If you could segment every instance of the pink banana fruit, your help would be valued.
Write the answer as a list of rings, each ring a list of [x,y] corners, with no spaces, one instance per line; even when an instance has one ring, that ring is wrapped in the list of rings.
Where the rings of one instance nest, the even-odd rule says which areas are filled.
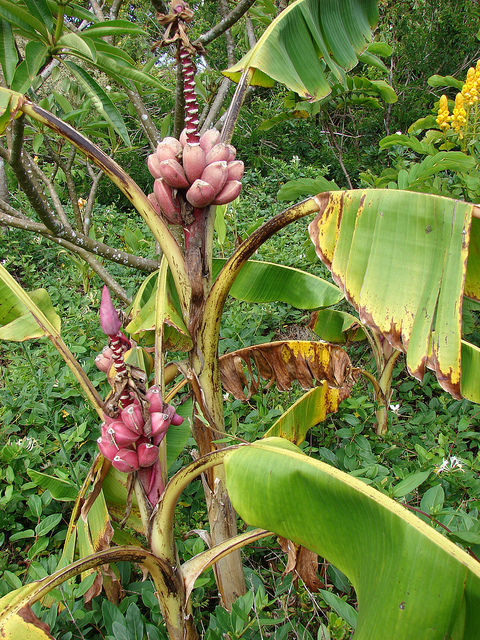
[[[143,429],[145,422],[142,412],[141,406],[132,404],[122,410],[121,414],[121,418],[124,424],[132,431],[140,435],[144,434],[143,433]]]
[[[107,427],[106,432],[108,438],[120,448],[127,447],[131,445],[138,440],[140,434],[129,429],[122,421],[118,420]]]
[[[137,453],[130,449],[119,449],[117,453],[112,460],[112,465],[118,470],[125,473],[129,473],[135,471],[139,469],[139,465]]]
[[[215,198],[212,204],[217,205],[221,205],[226,204],[234,200],[239,194],[241,190],[242,186],[241,182],[237,180],[233,180],[227,182],[222,190]]]
[[[228,171],[228,181],[235,180],[240,181],[243,175],[244,171],[244,163],[239,160],[235,160],[228,163],[227,167]]]
[[[176,159],[168,159],[161,162],[160,161],[159,168],[161,176],[170,187],[178,189],[181,188],[187,188],[190,184],[186,176],[183,168]]]
[[[149,409],[150,413],[157,412],[163,412],[163,402],[161,394],[161,391],[159,387],[153,384],[149,389],[146,394],[146,400],[150,403]]]
[[[147,164],[150,174],[155,178],[161,178],[160,165],[159,167],[161,161],[156,153],[150,154],[147,158]]]
[[[159,161],[162,161],[168,159],[175,159],[181,156],[182,150],[182,146],[179,141],[175,138],[171,137],[166,137],[157,145],[156,154]]]
[[[204,208],[212,202],[215,196],[215,191],[211,184],[200,179],[196,179],[186,193],[186,198],[191,205],[198,208]]]
[[[219,142],[220,136],[220,132],[216,129],[210,129],[205,131],[200,138],[200,145],[207,154],[212,148],[214,146]]]
[[[137,452],[138,462],[140,467],[149,467],[153,465],[158,458],[159,454],[159,449],[156,445],[149,443],[143,443],[137,446]]]
[[[226,144],[229,154],[228,162],[229,161],[230,162],[235,160],[236,154],[236,149],[233,145],[229,144],[227,146]]]
[[[218,143],[212,147],[210,151],[206,155],[206,161],[207,165],[217,161],[229,161],[231,153],[227,145],[223,143]]]
[[[163,214],[168,221],[173,224],[182,224],[181,211],[179,206],[174,199],[171,187],[162,179],[157,179],[154,183],[154,195]]]
[[[227,180],[228,174],[227,163],[224,161],[216,161],[206,166],[206,167],[201,176],[201,180],[210,184],[213,188],[216,196],[222,190]]]
[[[198,143],[191,144],[187,143],[183,150],[183,156],[182,160],[183,164],[183,168],[190,184],[192,184],[195,180],[200,178],[206,165],[206,156],[205,152]]]
[[[118,452],[119,448],[107,438],[102,436],[97,439],[97,444],[100,452],[103,456],[109,460],[112,460]]]
[[[180,145],[181,143],[182,148],[186,145],[188,141],[187,138],[187,132],[186,128],[184,128],[181,133],[179,139]]]

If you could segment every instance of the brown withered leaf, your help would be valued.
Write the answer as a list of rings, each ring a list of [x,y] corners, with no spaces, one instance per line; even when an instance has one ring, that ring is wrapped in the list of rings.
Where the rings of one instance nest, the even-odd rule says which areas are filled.
[[[281,550],[288,554],[287,564],[283,574],[283,576],[293,572],[293,581],[296,583],[300,577],[309,590],[316,593],[320,589],[326,586],[320,579],[317,573],[318,569],[318,556],[313,552],[285,538],[279,537],[278,540]]]
[[[346,390],[342,398],[348,396],[355,379],[349,357],[340,347],[319,341],[278,341],[245,348],[221,356],[219,360],[222,383],[225,389],[237,399],[246,400],[259,388],[260,378],[268,380],[267,388],[275,383],[281,392],[290,389],[292,382],[297,380],[303,389],[309,389],[316,385],[317,381],[326,381],[329,386]]]

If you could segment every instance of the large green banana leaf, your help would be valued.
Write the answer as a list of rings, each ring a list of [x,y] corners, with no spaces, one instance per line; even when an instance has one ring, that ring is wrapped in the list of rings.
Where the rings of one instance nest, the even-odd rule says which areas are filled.
[[[313,309],[330,306],[339,302],[343,297],[343,293],[334,285],[310,273],[294,268],[279,264],[264,261],[248,260],[242,268],[229,292],[231,296],[239,300],[258,303],[271,302],[284,302],[300,309]],[[226,259],[213,259],[213,276],[216,277],[226,262]]]
[[[316,197],[320,212],[308,228],[318,255],[331,271],[335,282],[343,289],[348,300],[357,310],[362,322],[384,335],[395,348],[405,351],[408,371],[421,380],[427,365],[434,370],[442,387],[456,397],[464,397],[480,403],[480,384],[472,378],[475,374],[471,363],[478,360],[476,348],[461,341],[462,300],[464,294],[478,301],[480,297],[480,209],[475,205],[439,196],[395,190],[378,189],[326,193]],[[470,366],[461,371],[462,354],[468,352]]]
[[[366,49],[371,37],[371,32],[378,20],[377,0],[296,0],[273,21],[253,48],[237,64],[222,73],[237,82],[243,71],[250,69],[255,70],[250,83],[271,87],[277,80],[308,100],[319,100],[330,93],[332,84],[342,78],[343,71],[352,69],[358,63],[358,55]]]
[[[268,529],[325,557],[349,577],[355,589],[358,600],[358,617],[354,640],[478,640],[480,625],[480,565],[462,550],[393,500],[345,473],[302,454],[298,448],[283,439],[271,438],[235,450],[228,454],[225,462],[227,487],[233,506],[248,524]]]

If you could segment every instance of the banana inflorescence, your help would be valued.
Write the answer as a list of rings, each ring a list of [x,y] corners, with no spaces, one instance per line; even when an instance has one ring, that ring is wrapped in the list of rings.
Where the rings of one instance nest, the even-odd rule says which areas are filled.
[[[196,143],[187,142],[187,132],[185,128],[178,140],[172,137],[166,137],[158,145],[156,151],[148,157],[147,163],[150,172],[155,179],[153,193],[148,196],[156,211],[172,224],[184,224],[188,205],[194,208],[204,208],[210,205],[221,205],[233,201],[241,192],[241,180],[244,169],[243,162],[235,159],[236,151],[232,145],[219,142],[220,134],[216,129],[207,130]]]

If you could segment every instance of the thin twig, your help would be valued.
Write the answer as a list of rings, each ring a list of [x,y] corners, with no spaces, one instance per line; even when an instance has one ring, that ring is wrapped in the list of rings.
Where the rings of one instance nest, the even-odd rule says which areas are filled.
[[[240,0],[233,10],[211,29],[202,35],[195,41],[194,45],[200,44],[207,45],[221,35],[241,18],[255,2],[255,0]]]

